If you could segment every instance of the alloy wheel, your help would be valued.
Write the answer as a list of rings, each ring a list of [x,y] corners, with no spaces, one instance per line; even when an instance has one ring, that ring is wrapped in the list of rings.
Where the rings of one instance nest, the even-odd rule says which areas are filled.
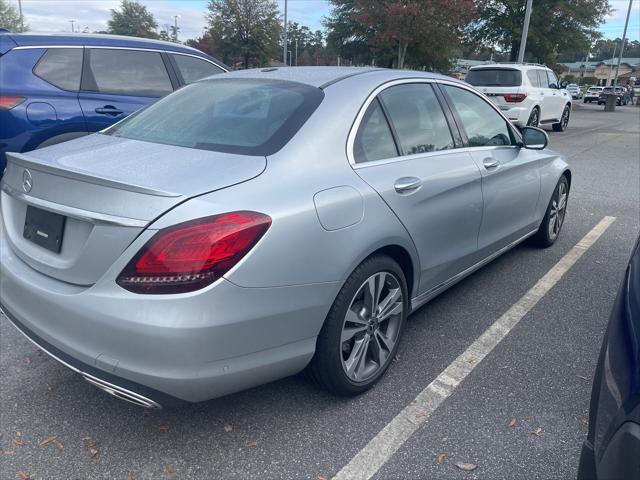
[[[529,120],[527,124],[529,126],[537,127],[539,123],[539,119],[538,110],[534,109],[531,114],[529,118]]]
[[[398,340],[403,316],[404,300],[399,279],[393,274],[389,272],[378,272],[367,279],[360,287],[351,302],[344,319],[341,335],[341,358],[343,369],[350,380],[356,382],[364,382],[373,377],[391,361],[391,355]]]
[[[562,118],[561,120],[562,130],[566,129],[567,126],[569,121],[570,111],[569,107],[565,107],[564,111],[563,112]]]
[[[555,195],[552,201],[549,217],[548,230],[549,237],[553,240],[555,240],[560,232],[564,219],[566,211],[567,199],[568,197],[567,186],[565,182],[560,182]]]

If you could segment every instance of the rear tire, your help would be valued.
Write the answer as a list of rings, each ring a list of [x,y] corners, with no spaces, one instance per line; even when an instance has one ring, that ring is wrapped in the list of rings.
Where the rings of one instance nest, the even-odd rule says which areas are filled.
[[[558,237],[564,223],[569,195],[569,185],[567,177],[563,175],[558,182],[550,200],[545,215],[537,232],[532,238],[533,243],[542,248],[547,248],[554,244]]]
[[[534,107],[534,108],[531,113],[527,122],[526,126],[530,126],[537,127],[539,126],[540,118],[540,112],[538,108],[539,107]]]
[[[409,305],[406,281],[402,270],[394,260],[384,255],[377,255],[364,260],[346,280],[331,308],[318,337],[315,354],[307,369],[308,376],[321,387],[336,395],[349,396],[360,394],[371,388],[384,374],[392,362],[397,350],[408,312]]]

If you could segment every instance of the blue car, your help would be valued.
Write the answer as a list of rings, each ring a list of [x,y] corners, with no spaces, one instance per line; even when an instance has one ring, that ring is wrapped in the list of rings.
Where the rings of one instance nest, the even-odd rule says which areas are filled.
[[[628,266],[609,321],[595,374],[590,408],[589,429],[587,438],[583,445],[578,476],[579,480],[630,479],[640,479],[640,238],[639,238]]]
[[[228,71],[228,67],[221,62],[195,49],[174,43],[121,36],[80,34],[16,34],[0,31],[0,178],[5,169],[6,152],[23,152],[57,143],[98,131],[122,119],[131,113],[186,84],[211,75]]]

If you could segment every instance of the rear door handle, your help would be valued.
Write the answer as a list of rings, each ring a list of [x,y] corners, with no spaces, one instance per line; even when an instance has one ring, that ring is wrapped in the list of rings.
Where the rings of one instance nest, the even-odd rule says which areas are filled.
[[[403,177],[396,180],[394,187],[397,193],[407,193],[418,190],[422,186],[422,182],[419,178],[413,177]]]
[[[115,116],[124,113],[122,110],[120,110],[113,106],[109,105],[105,105],[104,107],[95,108],[95,112],[99,114],[102,114]]]
[[[483,161],[483,165],[487,170],[491,170],[496,168],[499,166],[499,162],[496,160],[492,158],[485,158]]]

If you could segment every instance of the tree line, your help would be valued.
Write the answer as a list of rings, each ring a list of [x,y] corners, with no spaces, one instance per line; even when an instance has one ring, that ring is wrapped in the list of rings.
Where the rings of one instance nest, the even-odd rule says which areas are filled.
[[[287,62],[296,65],[373,65],[385,67],[422,69],[447,71],[455,58],[487,59],[515,61],[519,50],[526,0],[330,0],[331,10],[323,22],[325,30],[314,30],[295,22],[289,22],[287,40]],[[205,17],[206,27],[202,36],[185,41],[189,45],[209,53],[235,68],[246,68],[262,66],[282,60],[283,44],[282,15],[275,0],[209,0]],[[611,58],[616,41],[602,39],[598,29],[611,10],[610,0],[536,0],[533,5],[525,60],[554,66],[560,61],[579,61],[589,57],[596,60]],[[106,33],[178,41],[179,28],[174,25],[158,31],[158,23],[147,7],[133,0],[122,0],[120,7],[112,10]],[[2,23],[15,23],[11,5],[0,0],[0,18]],[[640,42],[627,42],[624,56],[640,56]]]

